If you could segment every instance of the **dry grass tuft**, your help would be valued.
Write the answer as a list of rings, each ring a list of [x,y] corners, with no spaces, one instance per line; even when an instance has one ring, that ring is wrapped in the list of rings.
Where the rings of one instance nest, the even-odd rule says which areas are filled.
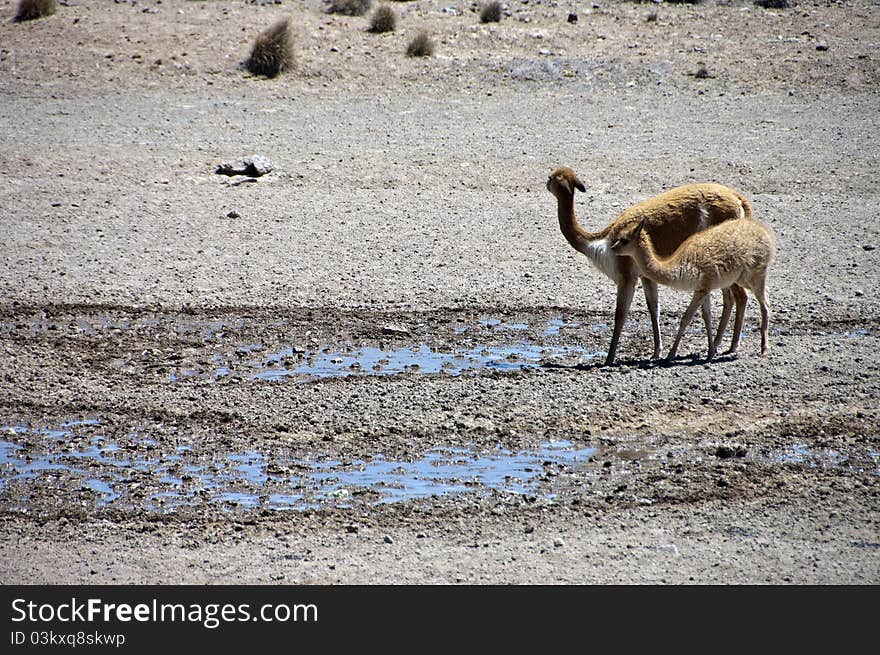
[[[35,19],[51,15],[55,13],[57,9],[57,5],[56,0],[20,0],[14,20],[18,22]]]
[[[384,5],[377,8],[372,16],[370,24],[369,31],[375,33],[382,33],[391,32],[396,29],[396,14],[390,6]]]
[[[788,0],[754,0],[754,4],[760,7],[767,9],[785,9],[790,8],[794,5]]]
[[[422,31],[415,36],[410,42],[406,51],[407,56],[414,57],[431,57],[434,53],[435,47],[434,43],[427,32]]]
[[[292,66],[294,58],[293,45],[293,38],[290,31],[289,18],[285,18],[260,34],[255,41],[251,54],[246,64],[247,70],[256,75],[263,75],[267,77],[275,77]]]
[[[332,0],[327,10],[327,13],[340,14],[350,16],[363,16],[368,12],[372,5],[372,0]]]
[[[482,23],[496,22],[500,22],[502,14],[502,4],[496,0],[494,0],[482,6],[479,16]]]

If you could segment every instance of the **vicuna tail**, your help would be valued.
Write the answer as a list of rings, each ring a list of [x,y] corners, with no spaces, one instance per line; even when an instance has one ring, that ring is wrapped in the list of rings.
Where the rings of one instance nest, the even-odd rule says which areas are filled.
[[[752,219],[752,206],[749,200],[744,196],[738,193],[737,192],[737,197],[741,203],[743,211],[743,218],[748,219]]]

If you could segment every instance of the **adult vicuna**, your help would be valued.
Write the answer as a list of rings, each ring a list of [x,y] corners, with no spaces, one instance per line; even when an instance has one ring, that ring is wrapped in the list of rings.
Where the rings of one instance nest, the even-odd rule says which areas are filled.
[[[655,282],[678,289],[693,292],[692,300],[681,320],[677,335],[665,361],[672,361],[684,333],[698,307],[704,306],[704,302],[712,289],[723,289],[735,285],[752,291],[761,307],[761,355],[767,355],[768,348],[769,309],[766,290],[768,269],[775,255],[775,240],[769,228],[759,221],[752,219],[738,219],[717,224],[687,238],[671,256],[665,258],[660,255],[647,228],[647,218],[632,226],[628,226],[617,233],[611,248],[617,254],[631,256],[639,265],[645,275]],[[744,313],[737,310],[731,352],[735,352],[740,338]],[[716,353],[710,330],[707,326],[709,345],[708,359],[712,359]]]
[[[713,183],[691,184],[675,188],[628,208],[606,227],[595,233],[583,229],[576,218],[574,204],[575,190],[586,191],[585,186],[570,167],[560,167],[550,173],[546,188],[557,198],[559,226],[564,236],[572,247],[587,256],[591,263],[617,284],[617,294],[613,332],[605,363],[610,366],[614,361],[621,333],[631,304],[637,279],[641,278],[652,327],[654,346],[653,359],[659,358],[662,347],[658,313],[658,288],[656,283],[644,275],[634,259],[613,253],[609,234],[617,233],[626,226],[637,226],[642,219],[646,219],[645,230],[651,237],[657,253],[662,257],[670,256],[686,238],[699,231],[728,220],[751,219],[752,211],[751,204],[741,193],[722,185]],[[731,309],[731,290],[725,290],[721,323],[725,325]],[[704,320],[709,321],[709,301],[707,296],[703,313]],[[737,320],[740,320],[740,296],[737,296]]]

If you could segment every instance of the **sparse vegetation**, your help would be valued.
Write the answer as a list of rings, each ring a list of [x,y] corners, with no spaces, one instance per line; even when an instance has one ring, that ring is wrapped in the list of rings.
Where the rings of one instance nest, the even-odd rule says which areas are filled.
[[[293,39],[290,32],[289,19],[285,18],[260,34],[255,41],[251,54],[246,64],[247,69],[254,74],[269,77],[275,77],[292,65],[294,57],[293,48]]]
[[[479,16],[482,23],[499,22],[501,19],[503,9],[501,3],[496,0],[493,0],[482,6]]]
[[[791,7],[792,3],[787,0],[754,0],[754,4],[760,7],[768,9],[786,9]]]
[[[331,0],[330,5],[327,10],[328,13],[340,14],[350,16],[363,16],[369,11],[372,5],[372,0]]]
[[[646,22],[652,23],[653,22],[657,22],[658,18],[658,14],[655,12],[651,12],[653,13],[649,13],[646,17]]]
[[[694,74],[694,77],[698,79],[707,79],[713,77],[705,65],[701,65]]]
[[[51,15],[55,13],[57,9],[57,5],[56,0],[20,0],[14,20],[19,22],[22,21],[31,20]]]
[[[429,57],[433,55],[435,48],[434,43],[427,32],[422,31],[415,36],[410,42],[405,53],[411,57]]]
[[[369,31],[375,33],[384,33],[394,31],[396,27],[396,14],[390,6],[382,5],[376,9],[372,16],[370,24]]]

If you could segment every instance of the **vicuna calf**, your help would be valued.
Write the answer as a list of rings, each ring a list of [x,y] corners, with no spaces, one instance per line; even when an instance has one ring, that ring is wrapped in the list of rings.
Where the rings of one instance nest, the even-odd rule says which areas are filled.
[[[654,241],[646,227],[649,220],[645,218],[633,226],[627,226],[616,233],[616,238],[611,247],[616,254],[632,256],[647,277],[657,283],[694,293],[691,302],[681,320],[677,335],[666,359],[668,363],[675,355],[681,339],[697,308],[703,306],[711,290],[728,288],[735,285],[752,290],[761,307],[761,355],[768,353],[769,310],[766,289],[768,268],[775,255],[774,237],[768,228],[759,221],[747,219],[728,221],[694,234],[684,241],[671,256],[663,257],[656,249]],[[731,351],[735,351],[740,338],[744,314],[738,306]],[[708,359],[715,356],[715,344],[707,323],[709,346]],[[725,325],[719,325],[718,339],[722,336]]]
[[[686,238],[697,232],[726,221],[751,218],[752,209],[748,200],[738,192],[722,185],[711,183],[692,184],[676,188],[641,202],[627,209],[601,231],[593,233],[583,229],[576,219],[574,205],[574,191],[586,192],[585,187],[571,168],[561,167],[551,172],[547,184],[548,190],[557,198],[559,226],[566,239],[572,247],[587,256],[591,263],[617,284],[617,294],[613,332],[605,363],[610,366],[614,361],[620,335],[630,307],[637,279],[641,278],[652,327],[654,343],[653,359],[659,358],[662,347],[658,314],[658,289],[656,283],[642,272],[636,260],[613,252],[609,235],[618,233],[627,226],[635,227],[645,218],[645,232],[650,235],[656,251],[662,257],[669,257]],[[736,289],[724,290],[724,310],[721,322],[725,324],[730,315],[732,291]],[[707,296],[703,314],[704,320],[709,321],[709,301]],[[739,321],[739,299],[736,295]],[[744,302],[745,293],[740,289],[741,294]]]

